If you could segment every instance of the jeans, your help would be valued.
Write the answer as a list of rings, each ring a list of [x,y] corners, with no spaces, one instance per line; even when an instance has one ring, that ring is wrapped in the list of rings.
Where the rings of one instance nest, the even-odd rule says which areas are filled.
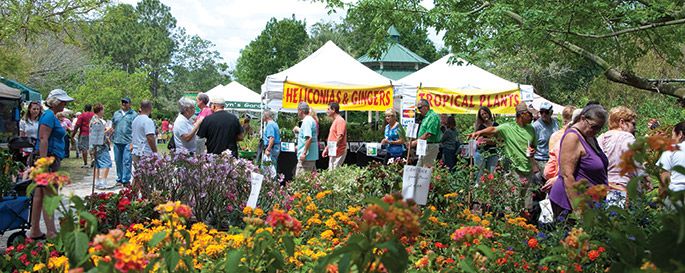
[[[114,154],[116,169],[117,177],[116,181],[123,183],[129,183],[131,180],[132,156],[131,155],[130,144],[120,144],[114,143]]]
[[[443,148],[442,152],[443,162],[444,163],[446,167],[448,167],[450,171],[453,171],[456,164],[456,149],[451,149]]]
[[[477,186],[480,182],[480,178],[483,174],[483,169],[487,169],[489,173],[494,173],[496,167],[499,160],[499,158],[496,153],[488,153],[488,157],[484,158],[480,151],[476,151],[474,158],[474,162],[478,169],[477,175],[475,177],[476,181],[475,182]]]

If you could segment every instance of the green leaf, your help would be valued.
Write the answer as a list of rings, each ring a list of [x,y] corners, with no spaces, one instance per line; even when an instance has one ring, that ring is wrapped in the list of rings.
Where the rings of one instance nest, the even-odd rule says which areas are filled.
[[[165,261],[167,265],[167,267],[170,271],[171,272],[175,271],[177,265],[181,258],[181,257],[177,250],[173,249],[167,249],[169,250],[165,252]]]
[[[338,265],[338,269],[339,273],[348,273],[350,269],[351,254],[350,253],[347,253],[343,254],[340,260]]]
[[[368,197],[363,200],[363,203],[369,203],[374,204],[379,206],[385,210],[387,210],[389,209],[389,205],[381,200],[381,199],[374,197]]]
[[[243,268],[240,265],[241,258],[243,257],[243,251],[241,250],[232,250],[227,255],[225,260],[226,262],[224,266],[224,271],[227,272],[244,272]]]
[[[84,203],[82,198],[76,195],[74,195],[70,197],[70,201],[73,203],[74,207],[76,210],[81,211],[86,210],[85,207]]]
[[[73,232],[67,233],[64,237],[65,254],[69,258],[69,262],[72,267],[77,267],[83,264],[87,259],[88,244],[90,240],[88,236],[84,232],[80,231]]]
[[[294,244],[292,236],[288,235],[287,235],[283,237],[283,244],[284,242],[286,252],[288,256],[294,256]]]
[[[477,271],[472,267],[470,259],[464,259],[466,260],[462,260],[459,262],[461,269],[462,269],[466,272],[473,273],[477,273]]]
[[[155,233],[152,238],[148,243],[148,246],[151,247],[156,247],[160,242],[166,238],[167,234],[167,232],[165,231],[160,231],[156,233]]]
[[[57,208],[58,208],[61,202],[61,197],[60,195],[56,195],[52,196],[45,195],[43,201],[43,205],[48,214],[52,216]]]
[[[96,217],[87,211],[79,210],[78,213],[79,217],[84,219],[88,222],[89,232],[89,233],[94,234],[97,229],[98,223]]]
[[[26,193],[28,198],[32,198],[32,194],[34,190],[37,186],[37,185],[34,181],[34,183],[29,184],[27,188]]]
[[[493,259],[494,257],[494,255],[492,251],[488,246],[484,245],[478,245],[477,247],[484,255],[490,259]]]

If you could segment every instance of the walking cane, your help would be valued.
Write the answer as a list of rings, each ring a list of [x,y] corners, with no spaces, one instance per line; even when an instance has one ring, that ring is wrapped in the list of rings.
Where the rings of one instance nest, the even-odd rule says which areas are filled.
[[[92,186],[91,195],[94,195],[96,178],[96,165],[95,158],[97,155],[97,145],[94,145],[94,155],[92,159],[92,163],[91,164],[93,168],[93,175]]]

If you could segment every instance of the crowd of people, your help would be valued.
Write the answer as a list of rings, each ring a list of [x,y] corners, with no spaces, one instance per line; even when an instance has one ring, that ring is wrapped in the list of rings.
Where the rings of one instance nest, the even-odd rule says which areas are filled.
[[[511,172],[521,181],[519,194],[532,221],[536,221],[539,213],[538,201],[549,197],[555,216],[564,216],[574,211],[573,199],[580,194],[573,185],[580,181],[586,181],[591,185],[606,184],[610,189],[606,201],[621,206],[626,204],[626,186],[630,178],[645,173],[642,167],[631,173],[624,173],[620,168],[621,156],[635,140],[637,114],[627,107],[619,106],[607,111],[598,103],[591,103],[581,109],[570,106],[564,107],[561,124],[555,119],[552,105],[544,102],[537,111],[522,102],[515,107],[515,120],[499,125],[488,107],[482,106],[475,115],[474,132],[466,135],[478,145],[473,154],[473,165],[478,169],[474,186],[484,174],[499,172]],[[54,172],[59,169],[61,160],[69,154],[69,143],[77,148],[77,156],[83,157],[83,167],[90,167],[88,157],[92,156],[96,171],[97,187],[101,189],[111,187],[105,183],[112,164],[109,149],[113,149],[117,185],[128,187],[132,180],[132,163],[157,152],[157,127],[151,117],[154,105],[145,99],[134,111],[129,97],[122,98],[120,108],[114,112],[111,122],[104,120],[105,107],[101,104],[87,105],[73,122],[62,113],[66,104],[74,100],[64,90],[52,90],[45,101],[46,111],[38,102],[30,102],[20,124],[20,135],[36,138],[35,154],[39,157],[51,156],[56,159],[51,167]],[[234,158],[238,156],[238,142],[251,132],[248,119],[242,125],[238,117],[224,109],[225,101],[220,98],[210,98],[201,92],[194,101],[182,97],[178,102],[178,114],[174,122],[162,122],[162,133],[170,132],[169,147],[192,154],[208,153],[221,154],[228,150]],[[431,168],[440,162],[453,171],[461,154],[456,120],[453,116],[437,114],[425,99],[416,103],[417,120],[420,124],[415,139],[408,139],[395,111],[391,108],[385,111],[384,137],[380,142],[385,151],[385,160],[401,157],[414,158],[417,166]],[[335,169],[343,165],[347,156],[347,122],[340,113],[340,104],[334,101],[328,104],[326,115],[332,122],[324,145],[319,146],[319,120],[314,110],[305,102],[299,102],[296,113],[301,123],[291,130],[297,135],[295,175],[302,175],[316,171],[316,160],[328,158],[328,169]],[[281,148],[280,128],[274,119],[274,113],[266,109],[262,114],[263,128],[260,142],[263,153],[261,159],[265,170],[275,177]],[[685,176],[675,171],[680,166],[685,166],[685,150],[677,150],[664,153],[658,163],[663,170],[660,180],[664,186],[673,191],[685,191]],[[39,223],[43,196],[54,193],[39,186],[34,195],[32,223]],[[47,234],[41,234],[38,224],[33,224],[28,236],[34,238],[55,235],[54,221],[44,213],[47,225]],[[685,147],[685,121],[674,126],[672,137],[681,148]],[[420,141],[426,141],[425,156],[413,157]],[[104,131],[100,139],[93,141],[92,132]],[[599,135],[608,122],[608,131]],[[407,157],[408,150],[414,152]]]

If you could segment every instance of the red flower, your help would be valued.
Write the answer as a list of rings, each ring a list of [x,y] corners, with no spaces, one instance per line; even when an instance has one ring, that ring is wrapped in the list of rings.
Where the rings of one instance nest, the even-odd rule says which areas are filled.
[[[448,246],[439,242],[436,242],[435,245],[436,248],[443,249],[447,247]]]
[[[530,248],[536,248],[538,246],[538,242],[536,238],[532,238],[528,240],[528,243],[527,243]]]
[[[180,205],[175,208],[175,212],[181,217],[188,219],[192,216],[192,211],[190,207],[186,205]]]
[[[601,253],[605,252],[605,248],[600,246],[600,248],[599,246],[597,250]]]
[[[488,174],[488,180],[494,180],[494,175],[495,174],[492,173]]]
[[[592,250],[588,252],[588,257],[591,261],[595,261],[600,255],[600,252],[597,250]]]
[[[129,199],[125,197],[122,197],[119,201],[117,205],[118,210],[121,212],[125,211],[126,209],[131,203]]]
[[[580,265],[576,263],[572,266],[574,266],[574,270],[577,272],[582,272],[582,268],[581,265]]]
[[[452,258],[449,258],[445,260],[445,263],[450,264],[454,263],[456,261]]]
[[[501,266],[502,265],[506,264],[507,263],[507,259],[505,258],[498,258],[496,261],[497,264]]]

